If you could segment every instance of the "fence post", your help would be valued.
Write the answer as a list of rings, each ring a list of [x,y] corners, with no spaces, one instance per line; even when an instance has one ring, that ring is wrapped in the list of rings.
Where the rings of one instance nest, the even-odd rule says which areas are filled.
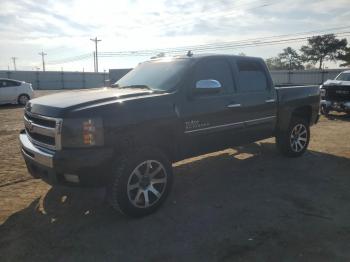
[[[37,70],[36,73],[36,78],[37,88],[39,91],[40,87],[39,73]]]
[[[85,88],[86,88],[85,72],[84,70],[82,73],[82,87]]]
[[[321,71],[322,69],[321,74],[321,83],[319,84],[323,84],[324,82],[324,76],[325,72],[322,68]]]
[[[288,84],[291,84],[291,72],[292,71],[288,70]]]
[[[62,89],[65,89],[64,78],[64,71],[61,71],[61,83]]]
[[[103,75],[103,85],[105,88],[106,84],[106,70],[104,70]]]

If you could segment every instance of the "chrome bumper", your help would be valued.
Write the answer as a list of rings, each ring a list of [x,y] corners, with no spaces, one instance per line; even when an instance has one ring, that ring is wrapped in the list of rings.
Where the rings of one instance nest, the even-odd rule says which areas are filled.
[[[326,100],[321,100],[320,103],[321,106],[325,106],[327,108],[332,108],[337,110],[341,110],[345,109],[346,110],[350,110],[350,101],[334,102]]]
[[[26,133],[24,132],[25,133],[21,133],[19,137],[20,141],[22,154],[27,158],[44,166],[52,168],[53,166],[53,159],[54,153],[45,150],[45,151],[33,145],[33,144],[29,139]]]

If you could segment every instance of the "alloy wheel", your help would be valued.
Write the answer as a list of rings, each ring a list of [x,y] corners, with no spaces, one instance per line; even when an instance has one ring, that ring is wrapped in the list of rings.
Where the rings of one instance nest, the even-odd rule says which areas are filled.
[[[156,160],[146,160],[137,166],[133,171],[129,177],[127,187],[127,192],[129,200],[135,207],[140,208],[148,208],[152,206],[159,201],[164,193],[166,187],[167,181],[167,173],[165,168],[162,163]]]
[[[306,146],[308,137],[308,132],[306,127],[302,124],[297,124],[292,130],[290,138],[290,143],[291,147],[294,152],[299,152],[303,150]]]

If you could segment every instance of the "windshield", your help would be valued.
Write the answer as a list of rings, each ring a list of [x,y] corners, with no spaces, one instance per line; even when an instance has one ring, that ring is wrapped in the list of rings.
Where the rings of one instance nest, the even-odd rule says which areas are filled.
[[[145,62],[140,64],[127,74],[115,83],[115,86],[121,88],[125,87],[134,88],[140,88],[145,87],[157,91],[168,91],[174,89],[175,87],[181,79],[186,68],[189,63],[189,59],[178,59],[174,60],[162,60]]]
[[[343,73],[339,74],[336,78],[336,80],[345,81],[350,81],[350,73]]]

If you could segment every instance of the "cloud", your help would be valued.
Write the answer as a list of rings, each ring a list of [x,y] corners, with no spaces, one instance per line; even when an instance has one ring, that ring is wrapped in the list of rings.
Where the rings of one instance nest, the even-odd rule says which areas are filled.
[[[116,51],[161,48],[200,44],[219,41],[229,41],[306,31],[319,30],[325,28],[340,26],[350,20],[350,10],[343,8],[348,6],[348,0],[288,0],[284,1],[272,0],[217,0],[209,1],[187,0],[150,0],[146,1],[134,0],[107,0],[97,1],[75,0],[2,0],[0,12],[0,36],[2,40],[0,44],[0,61],[8,61],[9,56],[21,56],[23,63],[36,63],[37,53],[43,49],[48,53],[47,59],[53,60],[93,51],[93,45],[89,37],[99,36],[102,40],[99,45],[101,51]],[[284,46],[268,47],[268,51],[264,51],[263,55],[268,55],[279,52]],[[250,48],[247,53],[259,55],[261,48]],[[3,62],[0,66],[7,66],[7,62]],[[26,50],[25,54],[20,50]]]

